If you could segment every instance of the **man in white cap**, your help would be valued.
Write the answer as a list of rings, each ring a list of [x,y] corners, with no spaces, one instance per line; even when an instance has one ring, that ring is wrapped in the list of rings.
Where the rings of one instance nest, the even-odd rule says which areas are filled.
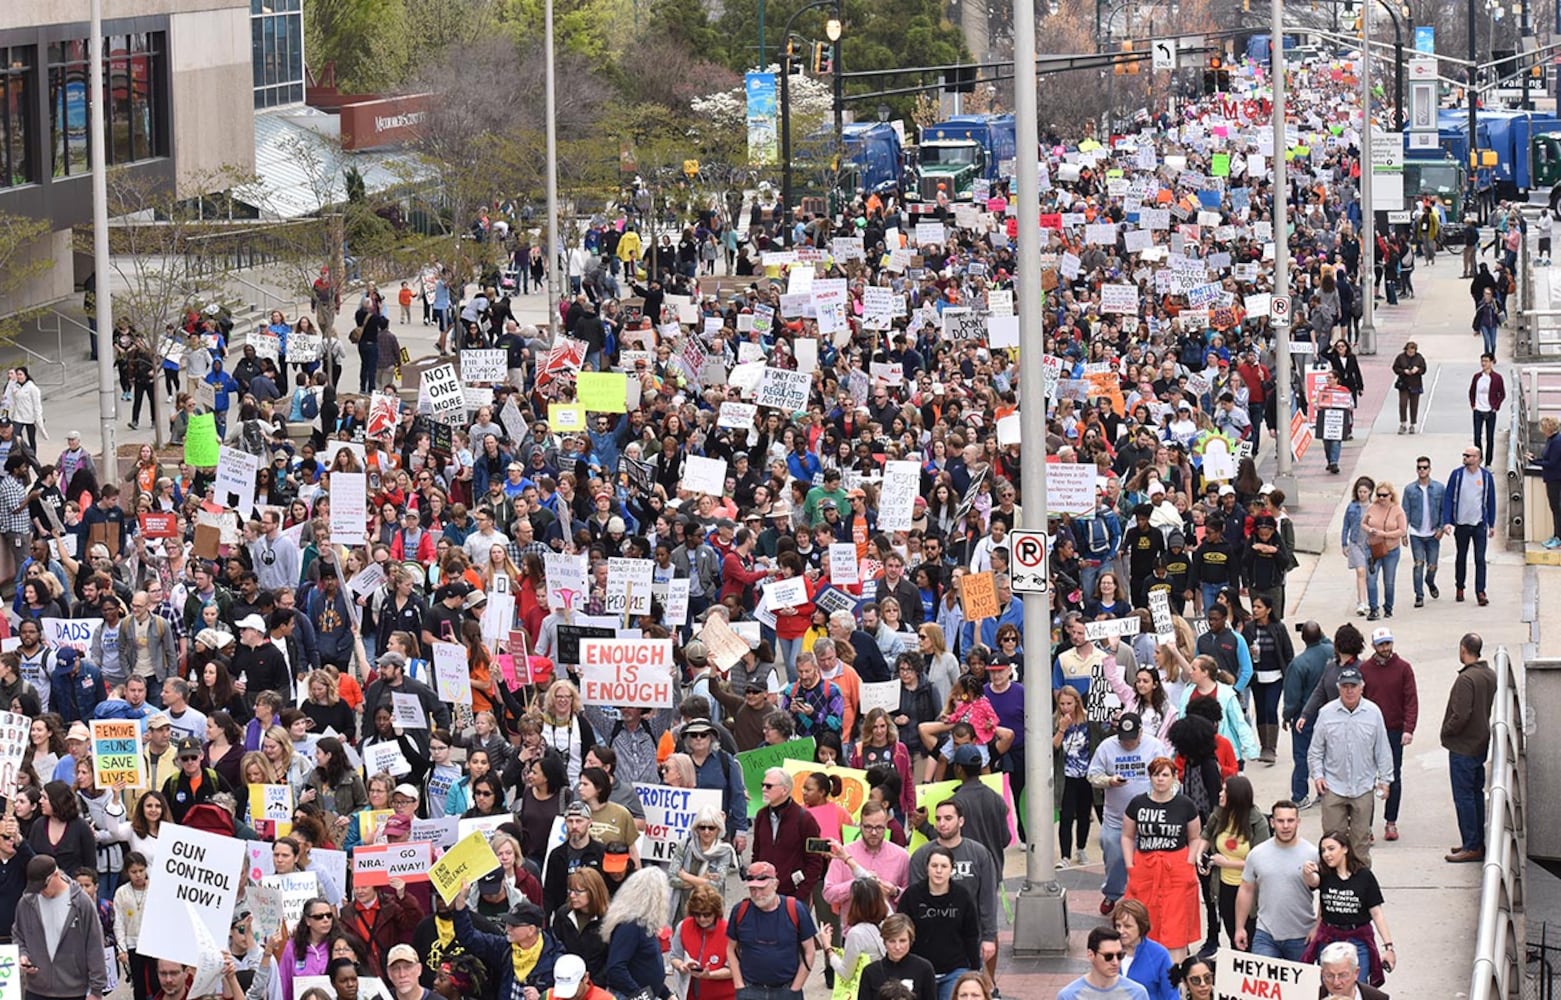
[[[289,700],[292,687],[284,654],[270,641],[266,621],[258,614],[250,614],[238,621],[239,642],[232,655],[232,676],[244,679],[246,696],[251,700],[262,691],[274,691]]]
[[[397,944],[390,949],[386,956],[386,973],[392,992],[392,1000],[431,1000],[432,992],[421,985],[419,977],[422,971],[422,964],[415,949],[407,944]],[[555,965],[555,979],[557,974]]]
[[[147,789],[160,791],[165,780],[178,770],[177,753],[173,743],[171,721],[166,713],[158,712],[146,720],[143,766]],[[127,807],[133,811],[137,800],[146,790],[131,793],[132,798]]]
[[[574,954],[565,954],[558,958],[554,965],[554,986],[544,994],[544,1000],[611,1000],[612,994],[593,983],[582,957]]]
[[[1395,651],[1392,629],[1383,625],[1374,630],[1371,637],[1373,655],[1361,663],[1361,670],[1366,680],[1367,696],[1379,709],[1386,729],[1393,761],[1393,778],[1389,786],[1384,811],[1385,828],[1384,839],[1391,842],[1400,839],[1397,825],[1402,789],[1402,761],[1404,748],[1412,743],[1418,722],[1418,690],[1412,666]]]
[[[51,776],[52,780],[58,780],[74,785],[76,766],[79,761],[91,759],[91,735],[88,725],[80,720],[72,723],[66,735],[66,744],[67,752],[57,763]]]

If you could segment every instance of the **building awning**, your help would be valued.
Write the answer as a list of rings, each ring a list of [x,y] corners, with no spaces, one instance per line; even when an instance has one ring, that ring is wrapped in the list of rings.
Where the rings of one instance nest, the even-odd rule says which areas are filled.
[[[312,215],[325,206],[346,201],[345,169],[355,167],[363,177],[366,193],[377,194],[411,183],[429,181],[433,175],[414,153],[403,151],[347,152],[340,147],[340,116],[297,104],[291,107],[257,110],[254,117],[256,183],[250,191],[235,192],[239,200],[258,210],[263,218],[293,219]]]

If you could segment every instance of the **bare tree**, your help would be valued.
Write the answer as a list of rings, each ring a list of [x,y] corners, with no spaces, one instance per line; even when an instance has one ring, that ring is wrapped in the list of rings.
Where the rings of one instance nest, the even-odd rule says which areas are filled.
[[[27,284],[53,266],[53,260],[42,241],[50,234],[51,227],[48,221],[0,213],[0,339],[7,340],[14,337],[20,324],[31,314],[32,310],[21,309],[15,301]]]

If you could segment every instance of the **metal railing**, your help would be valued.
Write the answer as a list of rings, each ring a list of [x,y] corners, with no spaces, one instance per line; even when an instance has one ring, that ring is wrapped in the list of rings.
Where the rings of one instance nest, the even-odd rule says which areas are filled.
[[[1525,546],[1525,509],[1526,495],[1525,482],[1528,452],[1532,450],[1532,430],[1527,405],[1531,397],[1526,392],[1526,380],[1522,377],[1513,379],[1516,406],[1512,408],[1513,418],[1509,421],[1506,475],[1507,479],[1508,499],[1506,514],[1506,538],[1509,550],[1522,551]]]
[[[1468,1000],[1516,1000],[1522,995],[1525,954],[1521,925],[1523,912],[1526,854],[1525,779],[1524,775],[1525,721],[1523,682],[1505,647],[1497,649],[1493,662],[1497,683],[1491,721],[1490,782],[1477,940]]]

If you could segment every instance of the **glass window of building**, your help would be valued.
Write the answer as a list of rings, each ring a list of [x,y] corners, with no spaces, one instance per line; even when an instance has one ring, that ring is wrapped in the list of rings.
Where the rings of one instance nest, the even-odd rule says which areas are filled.
[[[23,47],[0,48],[0,189],[38,182],[39,178],[32,154],[35,125],[32,104],[34,92],[35,48]]]
[[[254,107],[264,108],[303,102],[304,96],[303,30],[301,0],[251,0]]]
[[[120,165],[167,155],[160,125],[164,103],[161,64],[164,48],[163,32],[108,36],[105,41],[104,85],[108,96],[105,105],[108,164]],[[55,177],[76,176],[90,172],[88,91],[90,76],[89,45],[86,39],[51,43],[48,49],[48,74],[52,168]]]

